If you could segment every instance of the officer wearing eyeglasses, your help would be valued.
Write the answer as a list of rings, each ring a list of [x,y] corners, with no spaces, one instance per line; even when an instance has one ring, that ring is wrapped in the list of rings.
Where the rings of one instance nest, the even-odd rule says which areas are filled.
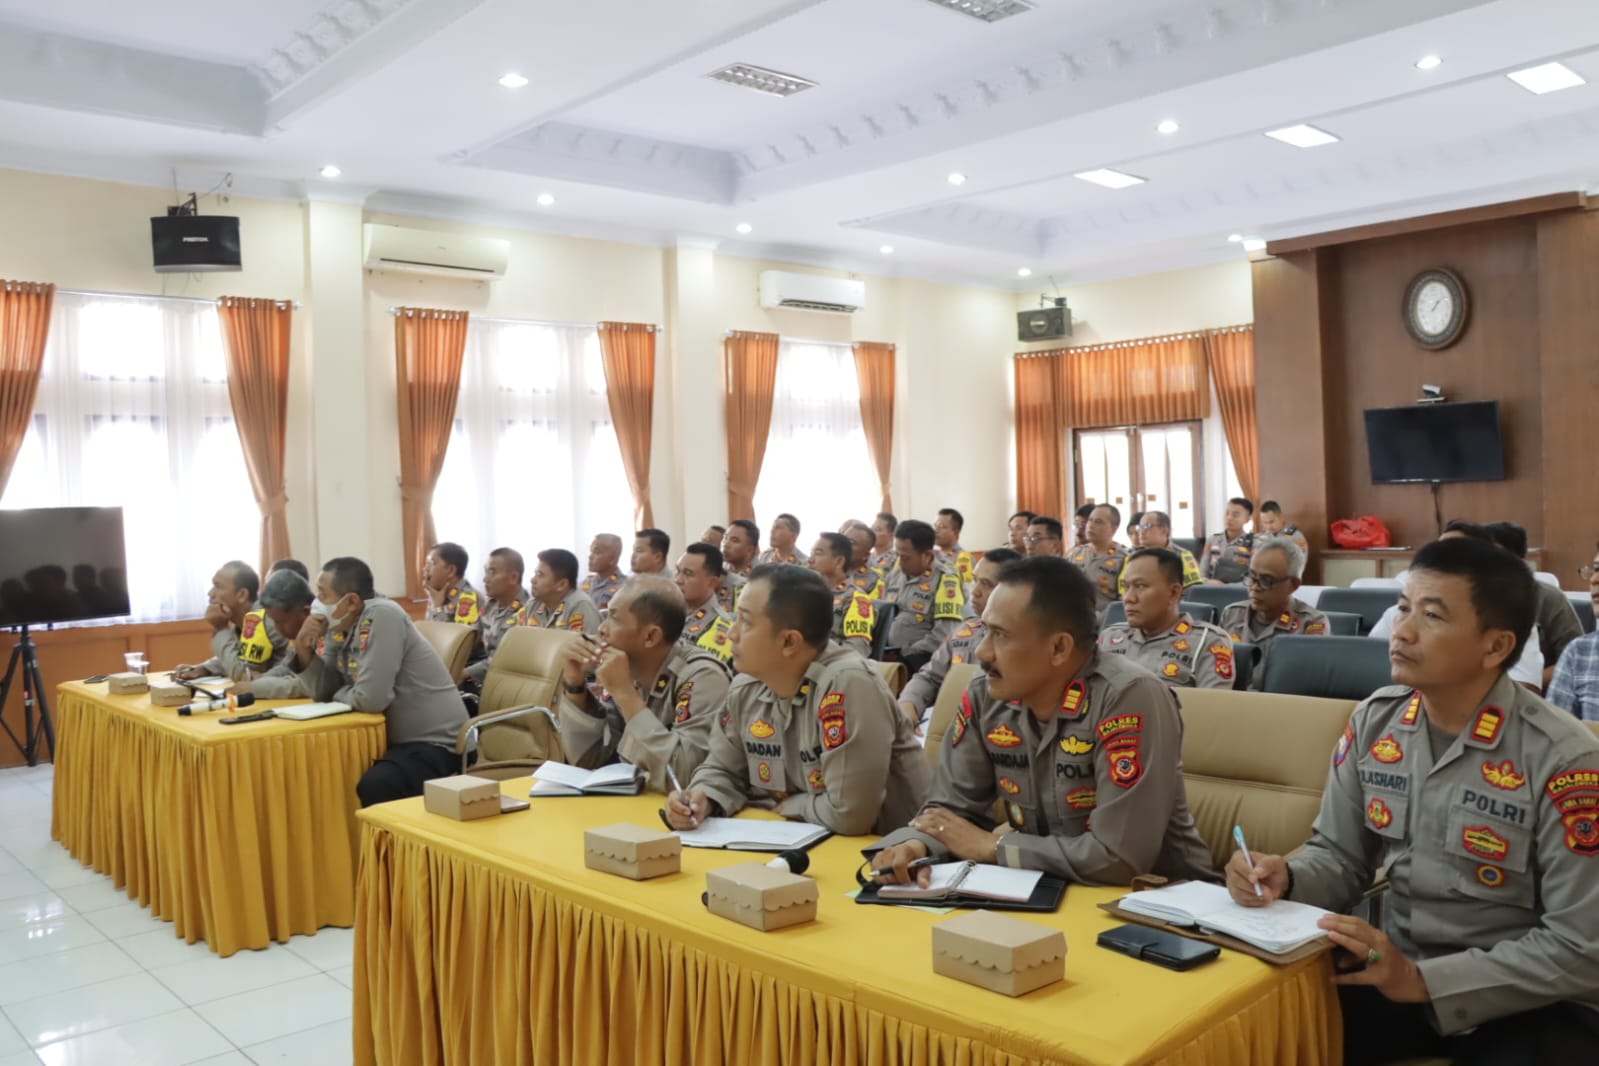
[[[1251,678],[1250,690],[1261,690],[1272,641],[1279,635],[1328,635],[1329,628],[1326,616],[1293,596],[1300,585],[1306,557],[1291,539],[1272,538],[1257,544],[1244,578],[1248,599],[1227,606],[1222,612],[1220,624],[1234,640],[1252,643],[1261,649],[1262,657]]]
[[[1034,517],[1029,523],[1024,541],[1025,553],[1028,557],[1041,556],[1061,556],[1065,555],[1063,540],[1064,530],[1060,520],[1052,517],[1039,515]]]

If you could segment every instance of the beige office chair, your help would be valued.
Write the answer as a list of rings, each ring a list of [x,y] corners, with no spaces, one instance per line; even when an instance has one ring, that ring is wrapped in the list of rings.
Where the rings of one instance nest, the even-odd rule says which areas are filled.
[[[876,660],[869,660],[879,675],[884,680],[893,696],[897,699],[900,693],[908,682],[909,678],[905,664],[897,662],[884,662]]]
[[[483,684],[478,714],[462,725],[456,751],[462,758],[463,771],[496,780],[529,775],[543,762],[563,759],[555,710],[565,648],[581,638],[570,631],[525,627],[510,628],[499,641]],[[466,764],[475,745],[478,761],[468,769]]]
[[[925,750],[930,764],[936,768],[944,736],[953,723],[955,714],[960,705],[960,700],[979,667],[974,663],[951,665],[935,702],[932,716],[927,729]]]
[[[454,682],[459,684],[465,676],[465,669],[477,644],[478,635],[476,627],[455,623],[423,620],[415,623],[417,630],[440,657]]]

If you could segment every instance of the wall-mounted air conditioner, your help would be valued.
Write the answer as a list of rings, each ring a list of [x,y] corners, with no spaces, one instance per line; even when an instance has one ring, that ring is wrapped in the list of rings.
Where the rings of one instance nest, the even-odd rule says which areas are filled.
[[[760,276],[760,303],[763,308],[786,308],[848,314],[863,309],[865,302],[865,283],[857,280],[775,271],[763,271]]]
[[[371,269],[493,281],[505,276],[511,245],[504,239],[468,236],[425,230],[375,224],[365,224],[365,267]]]

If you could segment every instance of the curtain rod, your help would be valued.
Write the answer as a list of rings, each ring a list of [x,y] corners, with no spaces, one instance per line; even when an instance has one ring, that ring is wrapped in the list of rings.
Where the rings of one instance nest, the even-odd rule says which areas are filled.
[[[1068,346],[1014,353],[1014,359],[1052,358],[1059,355],[1084,354],[1109,350],[1129,348],[1172,341],[1198,339],[1213,336],[1253,331],[1253,323],[1180,332],[1176,333],[1074,346]]]
[[[599,324],[595,322],[572,322],[489,316],[467,311],[469,322],[481,322],[497,324],[532,325],[565,328],[574,328],[597,329]],[[400,307],[389,307],[386,312],[392,316],[396,316],[404,309]],[[658,325],[653,326],[658,331],[663,328]],[[453,310],[448,308],[439,310]]]
[[[137,293],[125,293],[57,288],[57,294],[101,298],[140,299],[152,299],[201,304],[216,305],[220,302],[218,298],[203,298]],[[299,301],[275,300],[279,304],[291,303],[295,310],[301,309],[302,305]]]

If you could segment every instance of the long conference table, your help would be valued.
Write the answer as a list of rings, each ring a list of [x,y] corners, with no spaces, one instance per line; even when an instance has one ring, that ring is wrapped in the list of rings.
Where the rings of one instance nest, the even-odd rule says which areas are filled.
[[[191,943],[202,940],[222,957],[327,927],[352,925],[358,840],[355,783],[385,749],[385,717],[352,713],[307,721],[271,720],[227,726],[220,724],[221,712],[182,717],[176,708],[153,706],[147,695],[109,695],[104,684],[69,682],[57,688],[52,834],[79,861],[106,875],[158,917],[172,921],[176,935]],[[282,707],[288,701],[261,701],[254,710]]]
[[[1161,1063],[1281,1066],[1341,1062],[1340,1018],[1328,954],[1279,968],[1233,952],[1193,972],[1172,972],[1096,947],[1097,934],[1117,922],[1096,906],[1122,891],[1071,886],[1058,913],[1021,917],[1065,931],[1069,947],[1065,980],[1015,1000],[932,973],[930,928],[946,916],[915,909],[857,905],[849,898],[865,838],[830,838],[810,852],[820,897],[817,921],[765,934],[709,914],[701,903],[706,871],[766,856],[684,848],[682,873],[639,883],[584,868],[582,830],[621,821],[658,827],[661,797],[533,798],[531,810],[462,823],[427,813],[418,798],[363,810],[356,910],[354,1039],[357,1064],[715,1064],[719,1066],[949,1066]],[[527,796],[529,780],[504,782],[507,795]]]

